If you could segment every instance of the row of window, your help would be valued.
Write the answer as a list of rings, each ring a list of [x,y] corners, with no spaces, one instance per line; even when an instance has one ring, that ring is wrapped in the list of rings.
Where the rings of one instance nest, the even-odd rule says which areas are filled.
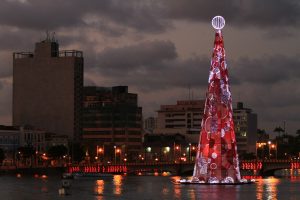
[[[97,141],[100,142],[142,142],[142,139],[140,138],[113,138],[115,139],[109,138],[97,138]]]
[[[18,137],[12,136],[0,136],[0,144],[19,144],[19,140]]]
[[[111,131],[107,130],[109,131],[84,131],[84,134],[89,135],[111,135],[113,131],[114,135],[124,135],[126,134],[125,130],[121,130]],[[141,131],[128,131],[128,135],[141,135]]]
[[[25,133],[24,137],[25,141],[37,141],[39,142],[44,141],[44,135],[40,134],[29,133]]]
[[[123,127],[132,128],[141,128],[142,124],[140,123],[125,123],[127,124],[121,123],[113,123],[115,124],[107,123],[97,123],[92,122],[88,123],[84,123],[83,126],[85,128],[114,128],[112,127],[117,128],[125,128]]]

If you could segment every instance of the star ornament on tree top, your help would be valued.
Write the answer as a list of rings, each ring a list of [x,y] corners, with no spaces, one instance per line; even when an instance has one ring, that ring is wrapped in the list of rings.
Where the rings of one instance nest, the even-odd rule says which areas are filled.
[[[225,25],[225,19],[221,16],[215,16],[212,20],[212,24],[213,28],[217,30],[218,32],[222,31],[220,30],[223,29]]]

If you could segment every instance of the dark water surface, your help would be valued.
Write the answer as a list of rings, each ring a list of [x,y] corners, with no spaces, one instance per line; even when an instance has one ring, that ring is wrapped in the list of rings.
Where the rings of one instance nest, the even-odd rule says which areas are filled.
[[[52,176],[46,177],[38,176],[23,176],[19,177],[2,175],[0,178],[0,200],[44,200],[67,199],[82,200],[123,199],[143,199],[147,200],[180,199],[207,199],[211,200],[220,199],[226,200],[237,199],[248,200],[259,199],[278,200],[276,199],[291,200],[300,200],[300,177],[295,177],[277,178],[273,177],[257,179],[257,183],[250,185],[231,186],[213,185],[178,185],[171,182],[182,177],[176,176],[126,176],[116,175],[112,177],[104,177],[99,180],[85,179],[77,179],[72,181],[72,185],[70,191],[71,194],[67,196],[59,196],[58,191],[61,185],[61,180],[59,176]]]

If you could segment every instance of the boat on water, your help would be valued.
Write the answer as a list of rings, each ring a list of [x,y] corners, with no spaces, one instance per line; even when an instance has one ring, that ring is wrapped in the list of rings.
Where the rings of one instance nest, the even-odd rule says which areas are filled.
[[[72,173],[63,173],[62,175],[62,179],[73,179],[74,177]]]
[[[105,177],[112,177],[113,175],[114,174],[100,173],[72,173],[72,174],[75,180],[76,179],[93,179]]]

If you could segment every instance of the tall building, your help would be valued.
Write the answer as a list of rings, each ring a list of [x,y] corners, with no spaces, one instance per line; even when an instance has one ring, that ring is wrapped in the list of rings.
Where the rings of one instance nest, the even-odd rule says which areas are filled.
[[[72,139],[79,140],[81,131],[82,94],[83,86],[83,55],[81,51],[71,50],[59,51],[59,45],[54,39],[50,40],[48,36],[46,40],[36,43],[34,53],[30,52],[17,52],[13,53],[13,125],[18,126],[31,125],[35,127],[46,131],[64,135],[68,135]]]
[[[204,104],[204,100],[186,100],[184,101],[177,101],[177,105],[161,105],[158,111],[157,122],[157,127],[154,131],[154,133],[159,134],[176,134],[178,133],[185,136],[186,140],[191,143],[198,143],[199,139],[199,135],[201,126],[201,121],[203,116]]]
[[[92,159],[119,162],[124,160],[125,158],[129,160],[135,160],[142,148],[142,108],[138,106],[138,94],[128,93],[128,86],[117,86],[112,88],[102,87],[85,87],[84,90],[83,127],[83,141],[89,149],[89,154]]]
[[[251,109],[247,108],[244,107],[242,102],[238,102],[237,104],[237,108],[233,109],[233,116],[235,127],[235,131],[237,143],[237,147],[239,154],[248,153],[256,153],[257,130],[257,114],[253,113]]]
[[[144,122],[144,129],[145,133],[151,133],[149,134],[153,133],[153,132],[156,127],[156,118],[152,117],[149,117],[145,119]]]

